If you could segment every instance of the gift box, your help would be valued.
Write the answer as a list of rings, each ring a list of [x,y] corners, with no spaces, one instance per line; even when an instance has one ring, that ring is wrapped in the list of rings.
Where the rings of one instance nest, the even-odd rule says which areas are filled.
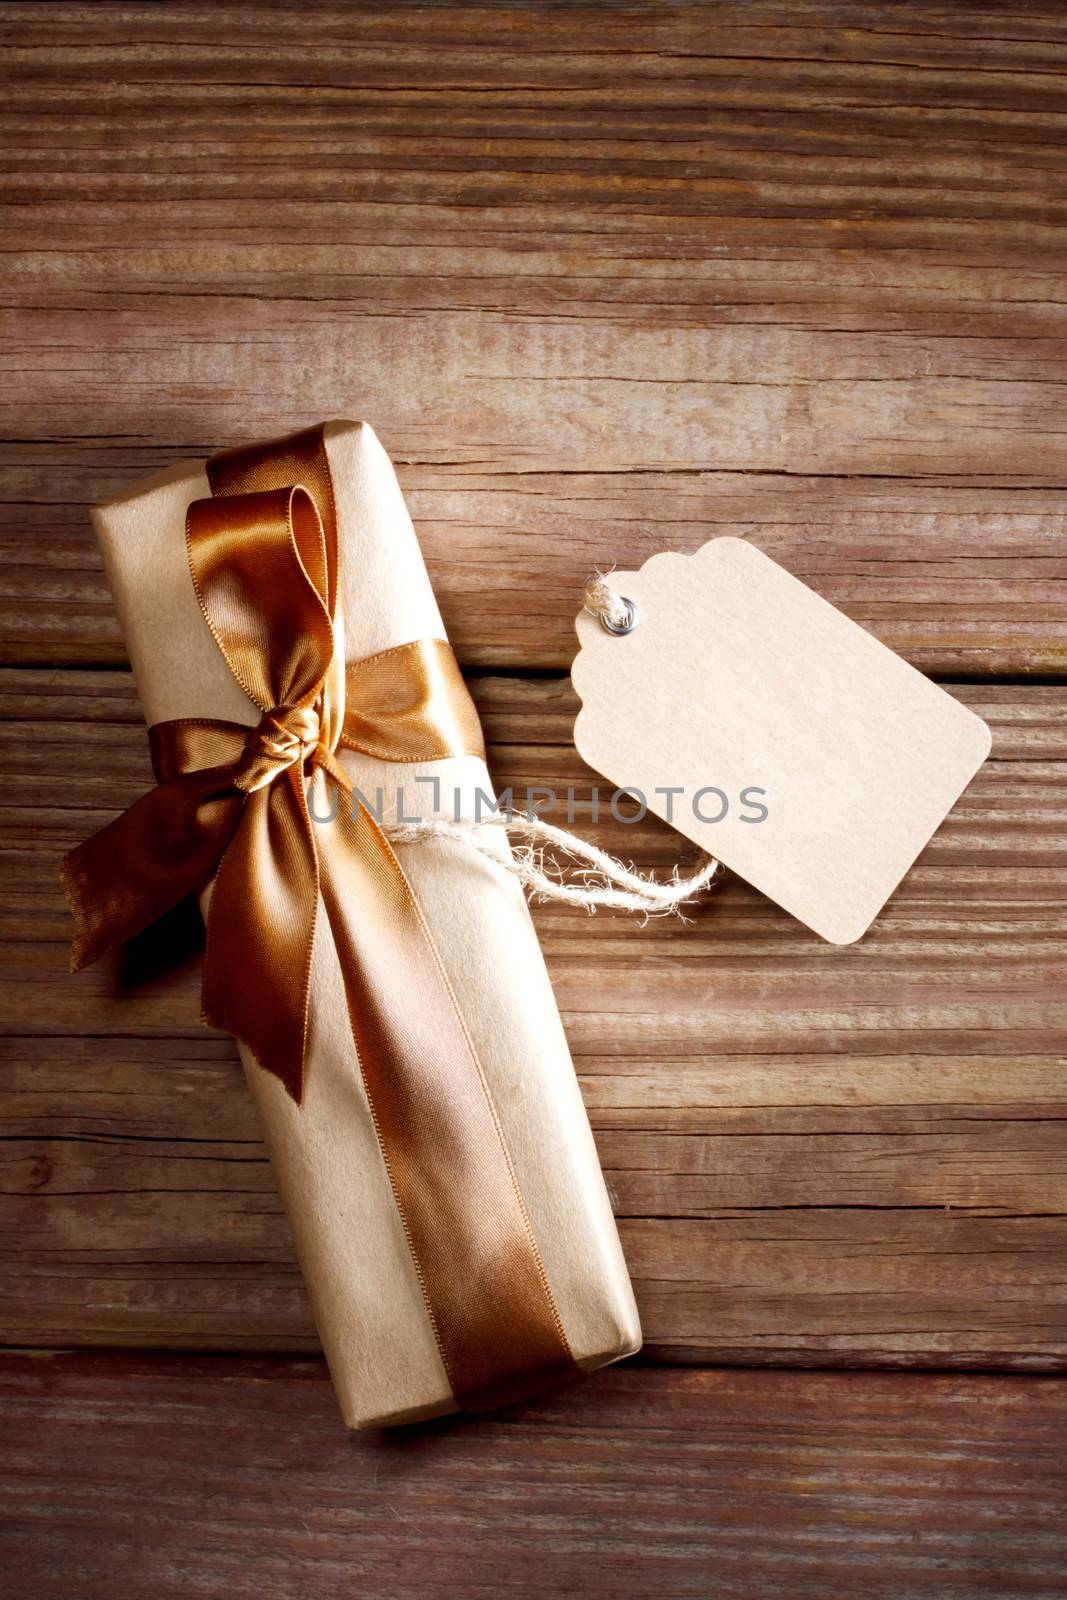
[[[195,882],[208,923],[204,1014],[235,1032],[301,1262],[313,1312],[345,1420],[352,1427],[398,1423],[519,1398],[634,1352],[641,1345],[638,1318],[609,1202],[549,980],[520,887],[504,869],[457,838],[425,837],[390,847],[376,821],[441,814],[472,818],[491,793],[476,717],[456,669],[393,467],[369,425],[338,421],[280,441],[173,468],[100,506],[92,514],[152,739],[159,789],[67,860],[64,881],[80,924],[79,963],[160,912],[180,881]],[[509,848],[502,829],[487,822],[477,836],[503,858]]]

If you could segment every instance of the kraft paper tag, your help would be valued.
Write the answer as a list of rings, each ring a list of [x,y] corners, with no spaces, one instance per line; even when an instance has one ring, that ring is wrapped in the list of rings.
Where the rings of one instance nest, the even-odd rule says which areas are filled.
[[[580,646],[571,677],[582,703],[574,739],[583,760],[672,825],[825,939],[850,944],[864,933],[989,753],[991,738],[985,723],[751,544],[723,536],[692,555],[658,553],[637,572],[612,572],[609,586],[637,606],[633,631],[614,637],[587,611],[576,619]]]

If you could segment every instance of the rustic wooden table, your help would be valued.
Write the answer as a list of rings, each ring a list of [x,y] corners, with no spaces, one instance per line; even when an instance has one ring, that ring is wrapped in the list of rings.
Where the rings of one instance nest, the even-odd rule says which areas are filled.
[[[4,970],[2,1144],[1,1565],[18,1600],[208,1596],[782,1596],[1061,1596],[1066,1592],[1067,1080],[1064,1076],[1064,634],[1067,24],[1057,6],[732,6],[0,5],[4,52],[3,534]],[[449,625],[488,726],[500,782],[591,781],[571,747],[573,615],[588,570],[732,532],[752,539],[992,722],[994,756],[862,944],[831,949],[738,882],[725,883],[685,928],[546,909],[536,913],[641,1301],[648,1357],[563,1396],[492,1418],[350,1439],[335,1416],[286,1226],[230,1042],[198,1026],[196,934],[175,967],[149,939],[123,961],[68,979],[58,857],[148,784],[147,742],[87,516],[88,505],[167,463],[337,413],[369,418],[397,462]],[[680,842],[657,825],[627,835],[642,864],[673,863]]]

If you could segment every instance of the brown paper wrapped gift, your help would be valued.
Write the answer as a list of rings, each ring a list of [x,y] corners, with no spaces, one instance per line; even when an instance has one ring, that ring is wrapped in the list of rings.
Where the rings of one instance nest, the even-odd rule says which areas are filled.
[[[525,1392],[566,1376],[566,1364],[588,1371],[639,1349],[639,1324],[613,1218],[549,981],[521,891],[512,877],[455,839],[427,839],[396,846],[396,856],[419,907],[476,1062],[530,1243],[529,1251],[566,1356]],[[356,1427],[409,1421],[457,1409],[457,1399],[419,1257],[418,1218],[412,1232],[361,1066],[332,927],[319,901],[308,990],[306,1049],[299,1098],[242,1043],[241,1054],[294,1234],[312,1307],[345,1419]],[[193,723],[208,718],[252,729],[261,712],[238,683],[194,585],[186,539],[187,512],[213,495],[205,463],[185,463],[96,508],[95,523],[148,724]],[[443,641],[443,627],[393,468],[369,425],[334,421],[319,432],[336,522],[338,631],[348,667],[419,641]],[[442,794],[449,814],[475,815],[475,791],[490,792],[485,765],[476,752],[398,762],[342,746],[335,757],[355,790],[390,816],[430,814]],[[436,1267],[461,1347],[466,1308],[500,1289],[474,1275],[464,1282],[464,1238],[438,1243],[447,1256]],[[464,1192],[448,1201],[471,1235],[496,1225],[482,1195]],[[341,890],[355,924],[361,916],[359,883]],[[480,836],[506,852],[500,829],[487,826]],[[209,911],[212,889],[205,886],[200,903]]]

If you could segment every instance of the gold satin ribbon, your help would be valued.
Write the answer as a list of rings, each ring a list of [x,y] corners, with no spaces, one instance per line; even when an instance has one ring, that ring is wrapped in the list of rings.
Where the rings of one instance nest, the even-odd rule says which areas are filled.
[[[321,895],[339,957],[355,1046],[383,1157],[441,1355],[458,1404],[472,1411],[509,1402],[575,1375],[576,1369],[484,1076],[421,908],[382,831],[362,804],[353,813],[350,784],[335,755],[340,746],[402,763],[484,751],[478,718],[447,643],[423,639],[343,667],[338,598],[338,528],[322,427],[281,440],[228,452],[207,463],[212,496],[190,506],[187,522],[188,565],[203,615],[234,677],[262,714],[255,728],[208,718],[157,723],[149,732],[157,787],[65,859],[61,875],[78,926],[71,964],[75,971],[147,927],[184,897],[212,885],[204,962],[203,1019],[237,1036],[299,1103],[303,1095],[316,916]],[[305,781],[321,817],[330,779],[342,788],[335,819],[312,823]]]

